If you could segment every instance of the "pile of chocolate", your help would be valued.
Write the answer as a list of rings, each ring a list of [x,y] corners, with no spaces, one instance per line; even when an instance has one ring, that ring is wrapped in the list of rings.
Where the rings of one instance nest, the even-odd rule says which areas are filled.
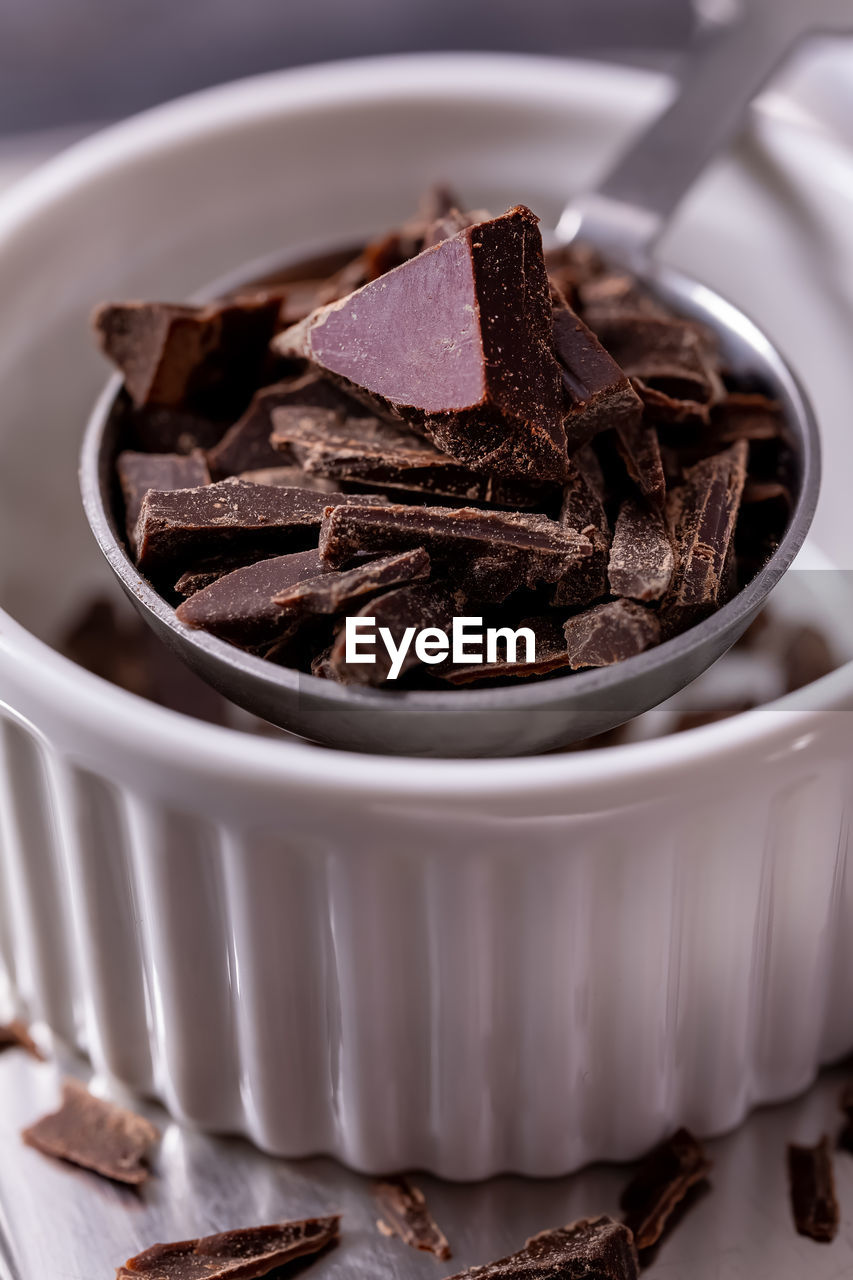
[[[610,665],[682,631],[723,605],[772,555],[789,519],[795,475],[780,407],[756,386],[735,385],[722,364],[713,335],[697,322],[675,315],[628,274],[610,269],[591,250],[573,246],[544,256],[537,218],[522,206],[493,219],[484,212],[461,213],[448,193],[433,191],[418,217],[343,263],[305,269],[201,307],[137,302],[103,305],[94,316],[98,342],[124,375],[117,467],[129,548],[141,572],[174,605],[180,620],[275,662],[341,682],[385,683],[388,665],[347,662],[343,618],[372,617],[398,640],[407,628],[448,630],[455,616],[482,616],[485,627],[531,628],[536,638],[535,662],[513,661],[509,650],[481,663],[422,663],[412,650],[402,684],[438,687],[507,680]]]

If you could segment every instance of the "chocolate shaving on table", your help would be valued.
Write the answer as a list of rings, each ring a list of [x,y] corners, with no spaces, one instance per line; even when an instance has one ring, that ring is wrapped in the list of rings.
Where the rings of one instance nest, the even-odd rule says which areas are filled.
[[[675,538],[679,561],[674,590],[674,602],[677,606],[714,607],[720,603],[725,583],[725,570],[739,511],[746,476],[748,445],[746,441],[739,441],[728,449],[701,461],[685,471],[685,485],[671,493],[667,510],[669,522]]]
[[[372,397],[430,435],[438,447],[472,469],[561,481],[567,468],[560,371],[553,349],[550,291],[543,263],[538,218],[520,205],[500,217],[470,227],[425,251],[353,294],[320,310],[276,338],[274,348],[279,355],[303,357]],[[425,307],[424,299],[441,296],[442,306]]]
[[[138,1186],[149,1177],[148,1159],[150,1150],[159,1138],[158,1130],[147,1120],[123,1108],[94,1096],[78,1081],[68,1080],[63,1083],[61,1105],[59,1110],[42,1118],[21,1133],[24,1142],[47,1155],[65,1160],[115,1181]]]
[[[400,643],[406,630],[413,626],[416,634],[428,628],[447,634],[452,624],[453,617],[459,613],[459,599],[443,584],[424,583],[401,587],[373,598],[354,616],[375,618],[376,643],[372,651],[377,659],[372,663],[347,663],[345,631],[342,627],[333,644],[329,658],[329,668],[339,682],[378,685],[385,684],[391,668],[391,657],[379,639],[379,628],[387,628],[396,644]],[[400,670],[400,675],[421,664],[413,643],[409,648]]]
[[[649,502],[662,509],[666,499],[666,485],[657,433],[653,427],[641,420],[633,423],[625,422],[617,427],[615,433],[616,447],[630,476],[642,494]]]
[[[143,572],[157,572],[177,564],[190,565],[208,555],[250,552],[256,558],[304,548],[315,541],[326,509],[334,502],[357,505],[378,505],[388,500],[377,495],[337,495],[296,488],[256,485],[232,479],[199,488],[168,491],[149,491],[144,497],[135,534],[137,562]]]
[[[334,1216],[230,1230],[215,1235],[169,1244],[156,1244],[130,1259],[116,1270],[117,1280],[215,1280],[253,1280],[277,1271],[298,1258],[318,1254],[337,1243],[340,1217]]]
[[[271,445],[272,413],[278,407],[287,405],[334,410],[354,417],[367,412],[332,383],[312,372],[298,376],[257,390],[245,413],[223,436],[220,442],[208,452],[208,463],[214,475],[222,479],[245,471],[278,466],[296,459],[288,459]]]
[[[639,424],[643,413],[642,403],[627,376],[593,333],[562,299],[557,298],[553,310],[553,330],[555,351],[559,362],[567,412],[564,423],[569,453],[573,453],[603,430],[624,425],[630,430]]]
[[[683,1127],[655,1149],[643,1160],[622,1194],[619,1205],[625,1213],[625,1223],[632,1231],[637,1249],[644,1250],[656,1244],[662,1236],[673,1213],[692,1187],[706,1179],[712,1165],[701,1144]]]
[[[462,686],[489,680],[527,677],[544,674],[569,666],[569,657],[562,623],[551,614],[524,618],[509,624],[506,629],[512,632],[528,629],[534,636],[535,660],[527,661],[527,647],[522,636],[516,640],[515,660],[510,661],[505,638],[503,639],[497,659],[491,663],[485,659],[479,663],[457,664],[450,662],[435,669],[435,673],[452,685]]]
[[[438,1259],[447,1260],[452,1256],[448,1241],[430,1213],[423,1192],[402,1176],[374,1181],[371,1189],[382,1213],[382,1218],[378,1224],[380,1230],[399,1236],[403,1242],[413,1248],[434,1254]]]
[[[665,522],[659,512],[632,499],[627,499],[621,506],[615,527],[608,566],[608,578],[612,594],[646,602],[661,599],[669,589],[675,569],[675,555],[671,538]]]
[[[623,1225],[606,1216],[580,1220],[568,1226],[546,1231],[530,1238],[524,1247],[516,1253],[486,1265],[476,1266],[452,1276],[447,1280],[636,1280],[639,1275],[638,1257],[630,1231]]]
[[[195,450],[188,454],[161,454],[124,451],[116,458],[116,469],[125,505],[126,531],[131,550],[135,551],[135,530],[144,497],[149,490],[164,491],[200,487],[209,484],[211,479],[205,457],[201,450]]]
[[[596,330],[598,338],[628,377],[640,379],[645,386],[661,392],[675,400],[710,405],[722,399],[725,392],[716,364],[716,354],[709,349],[709,335],[694,322],[675,317],[613,313],[601,317]]]
[[[306,472],[341,481],[505,505],[520,508],[541,505],[545,495],[544,485],[513,478],[478,474],[463,466],[422,439],[381,420],[366,418],[345,420],[339,413],[319,408],[308,409],[292,406],[275,409],[272,414],[273,429],[270,441],[274,448],[293,455]]]
[[[103,353],[121,370],[127,391],[136,406],[159,405],[222,417],[224,405],[240,410],[260,380],[268,354],[269,343],[278,325],[279,299],[264,294],[195,306],[140,302],[101,305],[94,314],[93,326]]]
[[[479,510],[393,505],[381,509],[341,507],[328,510],[320,534],[320,553],[331,566],[342,566],[359,551],[385,552],[424,546],[433,562],[441,566],[471,599],[499,603],[519,588],[551,583],[569,593],[575,585],[584,581],[595,548],[589,536],[562,528],[558,523],[540,515]]]
[[[792,1214],[797,1232],[818,1242],[829,1243],[835,1238],[839,1224],[839,1209],[836,1197],[829,1139],[825,1134],[816,1146],[810,1148],[789,1143],[787,1150],[787,1163]]]
[[[30,1034],[26,1024],[18,1019],[14,1019],[8,1023],[0,1025],[0,1052],[14,1048],[21,1048],[38,1061],[45,1061],[44,1056]]]
[[[421,548],[392,555],[370,559],[349,569],[333,570],[324,564],[318,576],[306,578],[275,592],[273,598],[275,605],[288,617],[308,615],[329,615],[347,611],[348,606],[380,591],[412,581],[429,578],[430,562],[427,552]]]
[[[592,667],[608,666],[636,655],[657,644],[661,637],[659,619],[649,609],[631,600],[621,599],[597,606],[569,618],[564,625],[570,667],[575,670]]]

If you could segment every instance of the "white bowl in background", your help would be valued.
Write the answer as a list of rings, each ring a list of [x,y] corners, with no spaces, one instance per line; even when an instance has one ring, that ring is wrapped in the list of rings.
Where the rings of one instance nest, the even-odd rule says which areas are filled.
[[[560,1174],[593,1159],[634,1157],[680,1122],[708,1134],[732,1127],[754,1103],[788,1096],[808,1084],[820,1063],[853,1048],[853,890],[847,868],[853,741],[853,671],[849,665],[793,700],[676,738],[528,760],[438,761],[365,757],[208,726],[142,701],[73,666],[48,645],[70,608],[107,579],[80,511],[75,472],[81,428],[105,374],[86,334],[89,308],[104,297],[185,296],[223,271],[293,243],[357,237],[405,217],[426,182],[447,178],[478,206],[526,202],[553,221],[568,191],[591,180],[643,116],[661,104],[667,86],[646,74],[568,62],[461,55],[376,60],[296,71],[226,86],[150,112],[75,147],[0,200],[0,605],[0,950],[8,979],[29,1012],[90,1054],[96,1068],[164,1101],[179,1119],[213,1130],[239,1131],[281,1156],[328,1152],[365,1171],[418,1166],[458,1179],[508,1171]],[[738,223],[695,200],[672,244],[688,246],[699,225],[704,276],[730,257]],[[745,211],[760,198],[753,178],[741,172]]]

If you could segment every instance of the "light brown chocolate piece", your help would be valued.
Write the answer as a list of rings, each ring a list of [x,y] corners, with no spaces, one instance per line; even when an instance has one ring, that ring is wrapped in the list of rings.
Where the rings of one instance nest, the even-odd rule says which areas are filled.
[[[825,1134],[815,1148],[789,1144],[787,1150],[787,1162],[792,1212],[797,1233],[819,1242],[830,1243],[838,1232],[840,1214],[836,1197],[829,1139]]]
[[[340,1217],[335,1216],[231,1230],[218,1234],[171,1244],[156,1244],[130,1259],[116,1270],[116,1280],[255,1280],[280,1269],[298,1258],[317,1254],[337,1243]]]
[[[637,1254],[630,1230],[606,1216],[593,1219],[583,1219],[568,1226],[543,1232],[529,1239],[523,1249],[507,1257],[485,1265],[472,1267],[448,1280],[637,1280],[639,1269]]]
[[[608,666],[636,655],[657,644],[660,639],[660,625],[654,613],[634,601],[621,599],[597,606],[568,619],[564,625],[570,667],[575,670]]]
[[[643,1161],[622,1193],[620,1205],[625,1213],[625,1223],[632,1231],[637,1249],[641,1250],[653,1246],[660,1240],[675,1210],[693,1187],[707,1178],[712,1165],[702,1146],[687,1130],[682,1128],[652,1151]]]
[[[438,1259],[447,1260],[452,1256],[448,1241],[430,1213],[423,1193],[405,1177],[393,1177],[374,1182],[372,1190],[383,1216],[378,1225],[384,1233],[396,1235],[410,1247],[434,1254]]]
[[[675,555],[670,535],[660,512],[628,498],[622,505],[617,519],[609,558],[608,575],[611,590],[614,595],[647,602],[662,598],[669,589],[675,568]]]
[[[211,479],[204,454],[201,450],[194,450],[188,455],[144,453],[125,451],[119,454],[116,461],[116,468],[125,504],[126,531],[131,550],[135,552],[135,531],[144,496],[150,489],[164,491],[200,487],[209,484]]]
[[[96,1097],[75,1080],[68,1080],[63,1083],[62,1102],[58,1111],[44,1117],[22,1132],[24,1142],[47,1155],[62,1159],[98,1173],[107,1178],[132,1185],[141,1184],[150,1175],[147,1161],[151,1149],[160,1136],[157,1129],[147,1120],[129,1111]]]

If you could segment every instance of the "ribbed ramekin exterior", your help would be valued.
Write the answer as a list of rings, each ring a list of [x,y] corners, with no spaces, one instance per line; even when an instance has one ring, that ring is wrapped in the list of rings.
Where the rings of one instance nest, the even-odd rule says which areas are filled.
[[[487,805],[347,804],[301,813],[292,793],[254,821],[250,807],[238,823],[199,803],[179,807],[147,779],[144,791],[79,761],[8,712],[0,721],[0,832],[4,911],[0,927],[4,964],[28,1011],[89,1053],[96,1068],[163,1100],[177,1118],[209,1130],[243,1132],[272,1153],[294,1157],[325,1151],[366,1172],[417,1166],[463,1180],[510,1169],[537,1176],[562,1173],[595,1159],[632,1158],[680,1122],[708,1135],[732,1127],[753,1103],[785,1097],[808,1085],[820,1063],[853,1048],[853,888],[848,870],[851,761],[842,754],[788,751],[771,767],[696,775],[696,786],[601,812],[561,812],[559,795],[537,816],[490,813]]]

